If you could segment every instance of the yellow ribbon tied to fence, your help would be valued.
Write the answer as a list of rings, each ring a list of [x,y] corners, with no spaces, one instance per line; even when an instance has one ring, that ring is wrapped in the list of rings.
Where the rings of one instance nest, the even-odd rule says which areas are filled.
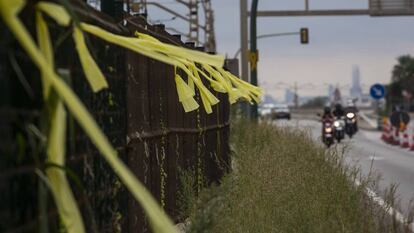
[[[141,45],[150,48],[154,51],[171,55],[182,58],[202,64],[207,64],[219,67],[222,67],[224,64],[224,57],[221,55],[213,55],[198,51],[185,48],[163,43],[157,39],[149,35],[143,33],[135,32],[136,37],[142,38],[136,42]]]
[[[164,44],[152,36],[142,33],[136,32],[135,35],[145,41],[145,42],[140,41],[139,43],[146,46],[154,51],[166,54],[171,57],[179,60],[191,70],[196,78],[200,74],[209,81],[212,87],[219,92],[228,93],[233,95],[229,100],[233,104],[239,97],[243,97],[250,102],[254,101],[259,104],[262,93],[261,89],[239,79],[229,72],[222,69],[223,61],[221,56],[214,55],[210,55],[196,51],[183,48],[166,44]],[[196,66],[195,63],[201,64],[202,66],[215,80],[212,79]],[[233,92],[233,87],[238,90],[239,93],[243,93],[239,96]]]
[[[85,39],[84,38],[83,33],[79,28],[75,26],[72,31],[74,31],[73,36],[83,69],[88,80],[94,92],[96,92],[104,88],[107,88],[108,86],[107,82],[104,76],[92,57],[85,43]]]
[[[52,45],[50,41],[50,33],[41,13],[42,12],[37,12],[36,15],[36,24],[37,38],[39,45],[39,47],[46,59],[52,67],[53,65],[54,67],[53,50]],[[48,98],[50,90],[50,84],[47,80],[44,73],[42,73],[42,78],[43,96],[45,100]]]
[[[109,42],[137,52],[154,59],[181,69],[188,75],[188,86],[192,89],[194,88],[194,84],[199,89],[203,105],[207,113],[212,113],[211,106],[218,103],[217,98],[204,86],[199,77],[197,77],[198,73],[193,67],[192,61],[187,60],[187,56],[191,57],[195,59],[213,64],[223,64],[219,56],[208,59],[205,58],[211,55],[206,55],[196,58],[200,52],[178,47],[174,49],[170,47],[161,46],[161,42],[155,42],[155,38],[152,38],[148,35],[142,39],[115,35],[100,28],[86,23],[81,23],[81,28],[85,31],[103,39]],[[183,105],[189,102],[181,101],[186,112],[195,110],[199,106],[193,104],[185,106]],[[183,86],[177,86],[177,91],[179,96],[188,96],[187,94],[178,92],[186,90],[181,87]],[[148,42],[152,42],[151,47],[146,43],[142,43],[144,39]]]
[[[42,71],[43,95],[46,103],[50,112],[50,129],[48,134],[47,153],[47,162],[54,166],[49,166],[46,170],[48,180],[51,191],[61,218],[69,233],[81,232],[85,232],[83,223],[79,209],[77,207],[75,199],[63,168],[65,164],[66,124],[66,111],[60,98],[53,92],[51,93],[50,83],[48,80],[46,72]],[[36,19],[37,37],[40,49],[49,65],[54,67],[53,47],[51,43],[49,30],[41,12],[36,12]]]
[[[96,92],[109,86],[104,76],[92,57],[86,45],[83,33],[77,26],[73,26],[73,37],[80,60],[83,69],[86,77],[93,91]],[[39,10],[47,14],[52,18],[59,24],[63,26],[68,26],[70,22],[70,17],[66,10],[58,4],[47,2],[39,2],[36,6]]]
[[[209,113],[207,114],[212,113],[212,109],[211,106],[216,104],[219,103],[219,100],[206,88],[201,79],[198,72],[196,65],[193,63],[188,63],[187,65],[194,75],[189,77],[193,79],[194,84],[196,85],[199,90],[201,99],[206,112]]]
[[[188,86],[194,90],[194,84],[199,89],[202,102],[207,113],[212,113],[211,106],[219,102],[204,85],[203,83],[195,80],[201,80],[200,75],[204,78],[208,80],[215,91],[221,92],[229,94],[229,101],[232,105],[241,97],[250,102],[260,102],[261,90],[243,81],[226,71],[222,70],[224,61],[224,57],[219,55],[212,55],[197,51],[181,47],[163,43],[157,39],[147,34],[135,32],[135,38],[122,36],[113,34],[93,25],[85,23],[80,23],[80,28],[74,27],[74,37],[79,56],[87,78],[93,90],[97,91],[103,88],[107,87],[107,83],[98,67],[95,63],[88,50],[83,37],[81,30],[85,31],[106,41],[131,50],[159,61],[172,65],[181,69],[188,75]],[[70,17],[64,8],[56,4],[45,2],[39,2],[38,7],[63,26],[67,26],[70,20]],[[185,111],[188,112],[197,109],[199,105],[189,104],[185,101],[180,101],[183,105]],[[186,90],[176,84],[177,91],[179,96],[184,96],[186,93],[178,93]],[[196,64],[200,64],[207,74],[197,67]],[[174,76],[176,83],[183,84]],[[188,97],[187,100],[192,100]]]
[[[188,85],[182,78],[181,76],[176,73],[175,74],[175,81],[177,88],[178,96],[179,100],[182,104],[185,111],[185,112],[189,112],[194,110],[198,108],[199,106],[197,102],[196,102],[194,98],[195,94],[194,89],[189,86]]]

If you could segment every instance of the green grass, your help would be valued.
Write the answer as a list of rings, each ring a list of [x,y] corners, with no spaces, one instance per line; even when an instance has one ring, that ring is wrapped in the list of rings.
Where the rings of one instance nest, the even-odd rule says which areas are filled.
[[[224,178],[221,185],[207,189],[202,192],[190,217],[191,221],[191,227],[190,232],[215,232],[219,233],[232,232],[389,232],[398,232],[392,221],[387,220],[387,215],[367,198],[364,192],[364,187],[370,182],[363,182],[363,186],[355,187],[353,181],[359,177],[356,169],[348,168],[343,164],[342,155],[334,150],[327,151],[323,148],[315,145],[306,132],[298,132],[297,130],[281,129],[265,124],[254,124],[246,122],[237,122],[232,126],[233,171]]]

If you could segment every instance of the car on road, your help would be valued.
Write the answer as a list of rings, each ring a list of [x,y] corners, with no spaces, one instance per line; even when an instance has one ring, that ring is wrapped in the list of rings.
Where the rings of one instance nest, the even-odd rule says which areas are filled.
[[[266,103],[259,106],[258,111],[259,115],[262,120],[268,120],[272,119],[272,109],[276,106],[272,103]]]
[[[279,104],[272,108],[272,119],[286,119],[290,120],[291,118],[291,114],[288,105],[284,104]]]

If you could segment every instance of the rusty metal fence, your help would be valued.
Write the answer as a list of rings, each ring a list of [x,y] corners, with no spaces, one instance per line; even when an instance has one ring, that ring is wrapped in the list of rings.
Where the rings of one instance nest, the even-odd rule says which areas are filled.
[[[69,28],[59,30],[57,26],[52,32],[56,54],[56,66],[88,108],[123,160],[152,193],[166,211],[176,222],[180,221],[177,201],[181,188],[180,171],[189,171],[195,177],[194,192],[198,192],[203,187],[219,180],[229,168],[229,106],[226,95],[214,92],[221,102],[214,107],[213,113],[208,115],[202,108],[186,114],[178,100],[173,76],[175,68],[89,36],[88,46],[108,81],[109,88],[94,95],[86,82],[71,38],[67,36]],[[1,21],[0,22],[0,101],[0,232],[58,232],[62,227],[50,193],[42,180],[42,172],[45,168],[45,140],[42,130],[47,121],[41,95],[40,75]],[[68,119],[67,164],[66,170],[87,227],[87,232],[149,232],[147,221],[139,205],[126,190],[83,132],[73,119]],[[108,17],[83,5],[77,5],[74,10],[83,20],[93,23],[117,34],[132,35],[136,31],[146,32],[167,43],[189,47],[193,44],[183,44],[178,36],[169,35],[162,25],[149,26],[143,18],[130,16],[118,24]],[[22,18],[29,28],[34,28],[33,13],[27,10]]]

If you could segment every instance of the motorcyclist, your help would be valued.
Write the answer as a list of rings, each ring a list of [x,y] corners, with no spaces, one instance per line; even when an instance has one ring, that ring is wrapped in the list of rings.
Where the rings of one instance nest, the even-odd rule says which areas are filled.
[[[345,114],[345,112],[341,104],[339,103],[338,102],[335,106],[335,109],[333,110],[333,114],[336,118],[340,118],[344,116]]]
[[[346,106],[345,111],[346,113],[351,112],[355,114],[359,111],[355,105],[355,103],[351,100],[350,99],[347,103],[347,108]]]
[[[324,112],[322,116],[322,122],[324,122],[326,120],[332,120],[333,118],[333,116],[331,112],[331,108],[327,106],[324,108]]]
[[[327,106],[327,107],[324,108],[324,110],[321,121],[322,123],[322,139],[325,144],[329,147],[333,142],[332,132],[332,128],[331,128],[329,132],[328,132],[324,130],[329,129],[326,127],[332,127],[332,126],[333,120],[333,116],[331,112],[331,108]],[[331,136],[328,138],[326,133],[329,133]]]
[[[357,112],[359,111],[355,104],[353,100],[348,100],[347,104],[347,108],[346,106],[344,113],[345,111],[345,115],[347,113],[354,113],[355,115],[355,130],[358,131],[358,121],[356,117],[357,116]]]

